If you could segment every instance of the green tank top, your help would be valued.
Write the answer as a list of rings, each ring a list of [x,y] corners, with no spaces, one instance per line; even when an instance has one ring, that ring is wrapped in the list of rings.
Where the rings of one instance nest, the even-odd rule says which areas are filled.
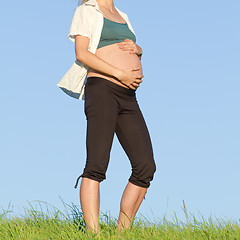
[[[128,27],[127,23],[120,23],[112,21],[104,17],[104,22],[103,26],[99,43],[97,48],[101,48],[101,47],[119,42],[121,42],[125,39],[130,39],[135,42],[136,42],[136,37],[133,33]]]

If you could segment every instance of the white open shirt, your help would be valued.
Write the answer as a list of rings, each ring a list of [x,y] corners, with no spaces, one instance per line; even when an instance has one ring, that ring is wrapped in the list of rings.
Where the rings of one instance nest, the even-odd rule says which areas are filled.
[[[104,20],[102,12],[100,10],[96,0],[88,0],[83,4],[79,5],[76,9],[73,17],[69,32],[68,37],[72,42],[75,42],[75,35],[82,35],[90,38],[88,50],[93,53],[95,53],[97,49],[98,44],[100,40]],[[68,71],[64,75],[61,79],[57,84],[57,86],[70,96],[80,100],[85,100],[85,96],[84,92],[86,80],[87,75],[89,67],[81,62],[76,60]],[[129,28],[133,33],[136,36],[134,31],[131,25],[127,14],[121,11],[115,6],[116,9],[126,22]]]

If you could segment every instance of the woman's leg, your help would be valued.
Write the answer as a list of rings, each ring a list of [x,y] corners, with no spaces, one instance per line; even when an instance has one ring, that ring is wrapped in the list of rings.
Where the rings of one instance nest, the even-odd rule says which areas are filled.
[[[104,79],[96,78],[88,78],[85,88],[85,111],[87,122],[86,144],[87,154],[86,164],[83,172],[78,179],[82,177],[80,192],[80,198],[81,206],[85,221],[88,229],[93,229],[95,232],[99,230],[98,223],[100,203],[100,193],[99,188],[100,182],[107,178],[105,174],[108,166],[110,156],[110,152],[115,131],[118,112],[118,103],[114,98],[112,94],[109,90]]]
[[[140,187],[135,185],[130,182],[129,181],[123,193],[120,205],[120,211],[117,226],[117,230],[118,230],[131,227],[134,218],[139,208],[146,193],[147,189],[147,188]]]
[[[156,171],[156,167],[153,155],[153,151],[150,136],[144,118],[136,100],[133,98],[125,101],[121,103],[124,107],[120,112],[118,116],[117,122],[116,131],[117,136],[129,159],[131,163],[132,169],[132,173],[129,179],[129,181],[125,189],[121,200],[119,217],[118,221],[117,230],[130,227],[135,216],[150,185],[150,182],[153,178],[154,172]]]
[[[81,182],[80,189],[80,199],[81,207],[83,211],[84,217],[88,230],[90,230],[94,232],[99,232],[99,226],[98,222],[99,218],[100,198],[99,182],[88,178],[84,177]]]

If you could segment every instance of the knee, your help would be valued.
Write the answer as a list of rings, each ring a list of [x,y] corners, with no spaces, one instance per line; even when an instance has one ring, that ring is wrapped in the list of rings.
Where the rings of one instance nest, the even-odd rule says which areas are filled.
[[[91,179],[99,182],[99,183],[106,179],[106,177],[105,173],[97,172],[99,171],[90,170],[85,168],[83,174],[82,174],[77,178],[76,183],[74,187],[75,188],[77,188],[78,182],[81,177],[83,178],[83,177]]]
[[[153,179],[154,175],[156,171],[156,164],[153,158],[152,157],[151,161],[147,161],[143,164],[139,165],[137,168],[133,169],[132,174],[129,179],[129,182],[141,187],[148,188],[150,187],[150,183]]]
[[[102,173],[91,171],[84,171],[82,175],[81,176],[81,177],[85,177],[96,181],[101,182],[105,179],[106,179],[106,177],[104,173]]]
[[[155,173],[156,171],[156,164],[153,158],[152,161],[148,163],[145,167],[145,181],[149,183],[148,188],[150,185],[150,181],[152,181]]]
[[[93,161],[93,158],[91,158],[89,157],[86,162],[85,169],[84,167],[83,174],[80,176],[85,177],[95,180],[99,182],[102,182],[105,178],[106,180],[106,174],[107,166],[106,161],[101,160],[103,159],[102,157],[97,161]],[[98,158],[94,158],[95,159],[97,159]],[[105,159],[105,156],[104,157]]]
[[[153,161],[152,170],[152,179],[156,171],[156,165],[155,161]]]

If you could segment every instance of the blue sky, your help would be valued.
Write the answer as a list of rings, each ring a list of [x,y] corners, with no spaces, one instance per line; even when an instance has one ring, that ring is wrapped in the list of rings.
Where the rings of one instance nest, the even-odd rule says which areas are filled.
[[[174,212],[184,220],[182,200],[184,200],[188,210],[198,216],[199,211],[205,218],[212,216],[237,219],[240,213],[239,171],[240,167],[240,44],[240,18],[239,14],[240,2],[236,0],[228,1],[217,0],[207,1],[145,1],[126,1],[114,0],[115,6],[127,13],[137,36],[137,42],[143,49],[142,60],[144,79],[137,91],[137,98],[147,124],[152,140],[157,168],[154,178],[138,213],[150,219],[161,219],[165,213],[170,219]],[[0,10],[1,41],[1,83],[2,91],[0,95],[1,117],[0,121],[1,131],[0,140],[1,150],[0,205],[5,210],[10,202],[14,212],[22,212],[23,206],[28,207],[27,201],[31,202],[35,200],[44,201],[55,206],[60,210],[64,208],[59,196],[67,203],[79,205],[79,189],[74,189],[76,178],[83,172],[86,156],[86,119],[84,113],[84,102],[70,97],[60,90],[56,85],[75,60],[74,45],[67,37],[72,18],[77,1],[42,1],[34,2],[27,0],[10,2],[4,1]],[[101,212],[109,212],[117,218],[121,196],[131,173],[130,163],[115,135],[105,181],[100,184],[101,196]]]

